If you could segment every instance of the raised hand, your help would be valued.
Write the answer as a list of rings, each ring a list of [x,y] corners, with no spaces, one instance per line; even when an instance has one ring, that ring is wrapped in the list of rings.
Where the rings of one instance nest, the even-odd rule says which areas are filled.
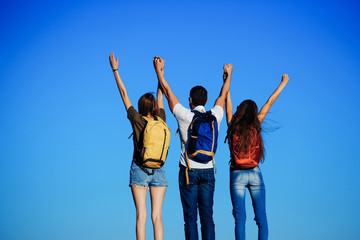
[[[283,74],[282,77],[282,82],[283,82],[287,83],[289,80],[288,74]]]
[[[224,82],[227,78],[229,74],[231,75],[233,68],[232,64],[226,64],[222,67],[224,68],[223,80]]]
[[[109,60],[114,76],[123,102],[126,109],[127,110],[132,106],[131,102],[127,94],[127,91],[125,86],[117,70],[118,70],[118,57],[115,61],[114,53],[110,53]]]
[[[159,57],[160,56],[155,56],[153,59],[153,63],[158,80],[159,83],[161,87],[161,89],[165,95],[166,99],[167,98],[170,110],[171,110],[172,113],[175,106],[175,105],[179,103],[179,101],[175,95],[173,93],[170,86],[166,80],[164,76],[164,70],[165,60]]]
[[[231,74],[233,69],[233,67],[231,63],[229,64],[225,64],[223,68],[224,68],[224,73],[229,74]]]
[[[110,53],[109,60],[112,70],[114,71],[118,69],[118,62],[119,58],[115,59],[117,60],[115,61],[114,53]]]
[[[153,62],[155,70],[155,71],[159,72],[163,75],[164,74],[164,70],[165,60],[159,57],[160,56],[156,56],[153,58]]]
[[[288,74],[283,74],[281,82],[278,87],[269,98],[262,108],[261,109],[258,115],[258,120],[259,118],[260,123],[262,123],[266,116],[273,103],[274,103],[284,88],[287,84],[289,79]]]

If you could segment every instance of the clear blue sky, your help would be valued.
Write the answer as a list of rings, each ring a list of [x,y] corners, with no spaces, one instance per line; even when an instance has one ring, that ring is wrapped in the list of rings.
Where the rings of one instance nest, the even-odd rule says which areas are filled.
[[[151,59],[156,55],[166,58],[165,76],[181,102],[186,106],[190,88],[195,85],[205,85],[209,93],[208,109],[212,106],[220,90],[223,64],[232,63],[234,67],[231,89],[234,105],[250,97],[261,107],[279,83],[283,73],[289,73],[290,81],[268,115],[265,127],[279,129],[265,134],[266,160],[261,166],[267,189],[267,206],[271,240],[356,239],[360,234],[358,219],[360,212],[360,167],[358,150],[360,129],[358,119],[360,60],[360,7],[356,1],[257,1],[235,1],[228,1],[106,1],[47,2],[31,1],[2,1],[0,7],[0,240],[22,240],[135,239],[135,209],[128,183],[132,153],[131,128],[108,62],[108,54],[113,51],[120,59],[119,71],[127,88],[131,101],[136,105],[138,99],[143,93],[156,90],[157,82]],[[180,141],[174,134],[178,126],[166,104],[168,123],[173,133],[169,155],[165,166],[169,183],[164,202],[163,215],[165,239],[184,239],[182,211],[177,182]],[[214,213],[217,239],[233,239],[234,224],[231,212],[228,166],[229,154],[227,145],[223,143],[226,127],[222,121],[218,151],[216,155],[217,168]],[[247,239],[256,239],[257,231],[248,194],[247,201]],[[152,239],[152,225],[148,217],[147,236]]]

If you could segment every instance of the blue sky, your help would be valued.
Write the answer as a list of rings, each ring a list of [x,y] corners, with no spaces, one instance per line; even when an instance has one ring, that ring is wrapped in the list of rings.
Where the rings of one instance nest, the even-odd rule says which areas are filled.
[[[165,76],[179,99],[186,107],[190,88],[195,85],[205,85],[209,94],[208,109],[212,106],[220,90],[223,64],[232,63],[234,67],[231,89],[233,102],[237,106],[242,100],[251,98],[261,107],[279,83],[283,73],[289,73],[290,81],[269,113],[264,127],[268,129],[280,128],[264,134],[266,158],[262,168],[267,190],[267,205],[270,239],[353,239],[360,234],[358,223],[360,194],[359,157],[356,153],[359,133],[357,105],[359,101],[360,49],[359,4],[355,1],[264,1],[117,1],[85,1],[69,2],[12,1],[0,4],[0,165],[0,239],[30,239],[135,239],[135,209],[128,184],[129,170],[132,154],[131,129],[108,62],[108,54],[113,51],[119,58],[119,70],[134,106],[143,93],[156,91],[157,82],[151,59],[156,55],[166,58]],[[175,134],[177,123],[166,105],[168,124],[173,133],[169,155],[165,166],[169,183],[164,202],[163,213],[165,239],[184,239],[182,213],[177,181],[180,141]],[[231,213],[228,166],[229,154],[227,145],[222,143],[226,130],[225,121],[221,124],[218,150],[216,156],[217,168],[214,213],[217,239],[233,239],[234,222]],[[249,196],[247,196],[247,237],[255,240],[257,233]],[[152,225],[148,217],[147,236],[152,240]]]

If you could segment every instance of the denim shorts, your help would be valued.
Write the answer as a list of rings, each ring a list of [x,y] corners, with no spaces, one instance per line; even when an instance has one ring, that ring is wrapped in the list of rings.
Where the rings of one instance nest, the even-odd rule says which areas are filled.
[[[159,187],[168,186],[167,180],[165,172],[164,167],[158,168],[160,169],[155,169],[155,170],[153,175],[149,175],[139,167],[135,161],[132,161],[130,172],[130,181],[129,186],[136,185],[144,186],[149,187]],[[145,168],[150,172],[152,172],[152,169],[148,168]]]

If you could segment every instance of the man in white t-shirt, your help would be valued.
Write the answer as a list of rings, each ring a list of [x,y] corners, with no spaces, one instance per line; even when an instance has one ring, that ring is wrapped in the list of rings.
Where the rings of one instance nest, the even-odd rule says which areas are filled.
[[[200,163],[190,158],[189,161],[191,171],[188,171],[188,178],[189,184],[186,183],[185,171],[188,166],[185,155],[187,146],[188,130],[194,115],[194,111],[205,112],[204,106],[207,101],[207,92],[205,88],[201,86],[196,86],[192,88],[190,92],[189,103],[191,109],[188,109],[181,105],[179,101],[172,91],[164,76],[164,67],[165,61],[159,57],[154,57],[154,66],[159,82],[166,97],[171,111],[174,115],[177,121],[181,139],[181,149],[179,179],[179,186],[184,217],[185,225],[185,236],[187,240],[198,240],[197,221],[197,211],[199,208],[199,212],[201,227],[202,239],[206,239],[210,240],[215,239],[215,233],[213,217],[213,201],[215,182],[213,160],[206,163]],[[219,126],[224,114],[224,105],[227,94],[229,90],[232,71],[232,65],[227,63],[224,67],[224,82],[219,96],[216,100],[211,112],[216,118]]]

